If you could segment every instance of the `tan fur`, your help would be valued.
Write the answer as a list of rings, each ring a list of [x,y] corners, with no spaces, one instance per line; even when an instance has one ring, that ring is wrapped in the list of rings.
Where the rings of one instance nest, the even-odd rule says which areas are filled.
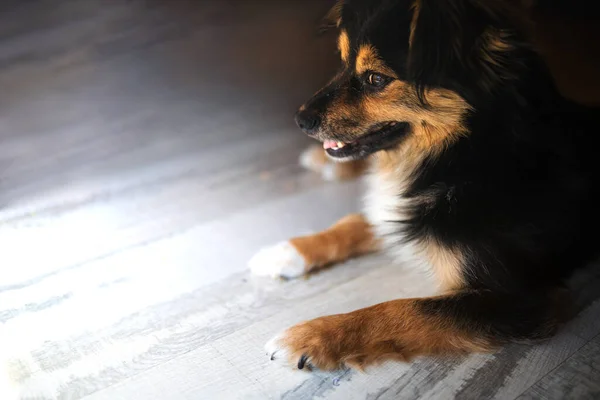
[[[361,176],[368,167],[368,160],[354,160],[356,161],[351,161],[340,163],[335,162],[331,165],[334,170],[334,175],[337,180],[346,180],[353,179],[359,176]]]
[[[323,23],[322,24],[323,28],[334,27],[332,26],[339,27],[342,20],[341,16],[343,5],[343,0],[338,0],[330,9],[323,19]]]
[[[286,331],[282,340],[290,351],[288,355],[292,363],[303,355],[307,355],[311,364],[321,369],[335,369],[345,365],[360,369],[374,363],[390,359],[408,361],[416,356],[427,355],[437,355],[492,351],[496,345],[489,340],[453,326],[448,320],[425,314],[419,311],[419,299],[403,299],[386,302],[345,314],[333,315],[319,318],[296,325]]]
[[[448,249],[441,245],[430,240],[428,240],[418,245],[429,262],[440,286],[444,290],[455,290],[463,288],[465,285],[463,264],[464,266],[464,257],[462,253]]]
[[[413,42],[414,34],[421,7],[421,1],[419,0],[415,0],[412,5],[413,15],[410,26],[409,42],[409,46],[411,46]]]
[[[409,154],[438,151],[461,136],[468,134],[462,120],[470,107],[457,93],[446,89],[430,89],[425,93],[429,104],[427,108],[421,104],[414,87],[406,82],[396,79],[380,92],[365,94],[360,102],[346,101],[346,95],[342,92],[330,104],[324,116],[321,134],[327,137],[334,131],[340,141],[351,142],[367,132],[376,124],[394,121],[409,123],[411,133],[403,145],[410,148]],[[360,75],[368,70],[395,78],[395,74],[379,57],[373,46],[366,44],[359,48],[356,58],[356,74]]]
[[[346,104],[343,95],[330,105],[324,120],[323,133],[327,134],[330,130],[344,132],[340,140],[350,142],[364,134],[374,125],[392,121],[402,121],[410,124],[410,135],[403,142],[402,146],[410,148],[409,154],[438,151],[459,138],[468,133],[463,123],[464,116],[469,109],[469,105],[458,95],[450,90],[442,89],[427,90],[427,98],[431,108],[426,108],[421,105],[412,86],[400,81],[393,81],[380,94],[369,96],[365,96],[361,102],[352,105]],[[347,124],[351,120],[354,124]]]
[[[305,260],[308,267],[307,273],[312,271],[318,268],[329,264],[346,260],[350,258],[371,252],[379,249],[379,241],[376,239],[372,228],[368,221],[360,214],[352,214],[343,218],[329,228],[317,234],[290,239],[290,242],[302,256]]]
[[[372,71],[382,73],[392,77],[396,77],[395,72],[382,61],[374,47],[370,44],[360,45],[357,53],[355,66],[356,74],[360,75],[368,71]]]
[[[463,118],[470,106],[457,94],[447,89],[430,89],[426,93],[430,108],[426,108],[421,105],[412,86],[400,81],[393,81],[383,92],[376,96],[365,97],[362,103],[365,114],[369,120],[366,124],[374,124],[387,121],[399,121],[408,122],[411,126],[411,136],[404,145],[418,152],[439,150],[460,137],[467,134],[467,130],[463,124]]]
[[[342,30],[339,35],[338,40],[338,48],[340,52],[341,58],[343,62],[348,62],[349,57],[350,53],[350,44],[348,35],[346,31]]]

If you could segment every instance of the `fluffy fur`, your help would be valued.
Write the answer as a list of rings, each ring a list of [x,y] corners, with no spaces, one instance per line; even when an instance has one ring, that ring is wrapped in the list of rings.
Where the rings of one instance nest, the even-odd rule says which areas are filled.
[[[560,96],[541,58],[526,42],[506,2],[491,0],[341,0],[329,15],[340,35],[339,44],[343,67],[333,80],[302,107],[295,118],[304,131],[322,142],[342,143],[326,150],[331,158],[341,160],[372,159],[364,221],[352,227],[377,234],[387,248],[410,263],[433,271],[444,293],[439,297],[399,300],[345,314],[325,317],[293,326],[268,344],[273,359],[284,353],[287,361],[302,368],[307,363],[323,368],[336,368],[343,364],[361,367],[385,358],[408,359],[416,355],[490,350],[507,341],[543,339],[552,335],[569,314],[569,298],[562,287],[563,279],[598,255],[595,231],[600,221],[598,209],[598,178],[593,141],[597,111],[573,104]],[[315,253],[325,254],[314,241],[295,239],[290,241],[306,261]],[[353,233],[374,244],[372,235]],[[340,253],[330,260],[320,259],[320,264],[340,260]],[[325,246],[336,246],[332,238]]]

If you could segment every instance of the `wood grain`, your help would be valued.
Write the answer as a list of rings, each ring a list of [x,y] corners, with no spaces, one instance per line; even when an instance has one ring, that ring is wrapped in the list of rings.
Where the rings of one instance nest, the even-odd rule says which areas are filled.
[[[600,397],[600,382],[598,379],[598,372],[600,369],[600,336],[598,336],[584,346],[561,365],[543,378],[518,398],[523,400],[544,398],[547,399],[596,399]]]

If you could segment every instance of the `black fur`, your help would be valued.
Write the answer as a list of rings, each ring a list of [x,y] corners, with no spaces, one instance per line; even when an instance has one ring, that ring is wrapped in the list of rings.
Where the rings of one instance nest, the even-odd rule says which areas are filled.
[[[599,178],[593,138],[597,129],[598,111],[573,104],[560,96],[540,56],[529,46],[500,1],[466,0],[421,0],[412,46],[408,47],[412,10],[409,1],[387,0],[346,0],[342,9],[342,27],[348,31],[354,51],[363,42],[372,43],[388,66],[402,79],[414,85],[423,103],[427,102],[426,89],[439,87],[455,91],[473,107],[465,120],[469,134],[441,152],[426,158],[417,170],[405,196],[417,199],[426,194],[436,202],[416,205],[407,219],[396,222],[409,240],[431,240],[465,255],[464,278],[466,285],[464,292],[452,297],[424,300],[421,304],[422,312],[449,317],[456,324],[499,340],[539,338],[549,334],[564,314],[559,300],[552,294],[574,270],[598,256],[597,231],[600,220]],[[510,49],[490,63],[481,37],[490,30],[500,33]]]

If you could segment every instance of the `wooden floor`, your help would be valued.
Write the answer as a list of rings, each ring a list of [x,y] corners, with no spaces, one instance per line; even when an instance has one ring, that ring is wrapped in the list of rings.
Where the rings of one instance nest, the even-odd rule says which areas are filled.
[[[478,355],[456,360],[418,360],[412,364],[391,363],[362,372],[312,373],[288,370],[269,361],[262,346],[277,331],[303,319],[352,309],[399,297],[430,292],[427,280],[381,256],[352,261],[303,280],[284,282],[250,277],[245,262],[261,247],[294,235],[318,230],[359,206],[361,182],[328,183],[297,166],[298,154],[310,142],[293,127],[292,113],[336,68],[332,36],[317,38],[313,27],[329,5],[326,1],[136,0],[2,0],[0,10],[0,399],[303,399],[314,398],[341,399],[598,399],[600,388],[600,271],[593,269],[574,280],[583,312],[558,336],[542,345],[512,345],[493,355]]]

